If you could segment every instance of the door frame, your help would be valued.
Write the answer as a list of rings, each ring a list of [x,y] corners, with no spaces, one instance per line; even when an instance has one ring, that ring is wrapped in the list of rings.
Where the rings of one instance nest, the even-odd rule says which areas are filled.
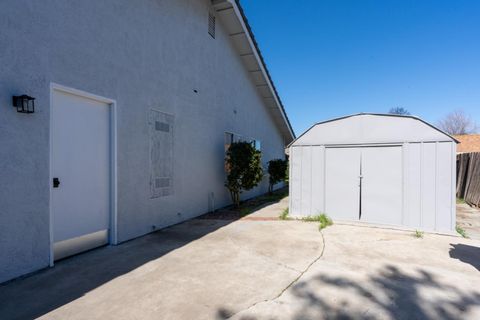
[[[53,97],[55,92],[61,92],[81,97],[108,104],[110,107],[109,111],[110,117],[110,133],[109,137],[110,147],[110,195],[109,200],[110,204],[109,243],[115,245],[118,243],[117,225],[117,142],[117,107],[116,100],[100,96],[76,89],[51,82],[49,90],[50,102],[49,137],[49,225],[49,265],[54,266],[54,242],[53,219],[53,187],[52,183],[53,175],[53,135],[52,130],[53,126]]]

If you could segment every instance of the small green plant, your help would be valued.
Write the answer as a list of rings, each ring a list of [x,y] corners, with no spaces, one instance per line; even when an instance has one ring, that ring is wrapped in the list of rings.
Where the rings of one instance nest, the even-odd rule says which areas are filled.
[[[333,224],[333,221],[325,214],[321,214],[319,218],[320,223],[319,228],[321,230]]]
[[[456,198],[456,204],[466,204],[466,201],[462,198]]]
[[[279,216],[279,219],[282,220],[286,220],[288,219],[289,209],[290,208],[285,208]]]
[[[456,232],[462,236],[464,238],[468,238],[466,231],[461,227],[458,225],[456,225]]]
[[[312,216],[309,215],[309,216],[302,217],[301,220],[305,222],[317,222],[321,221],[318,219],[320,219],[320,215],[316,215]]]
[[[414,231],[416,232],[412,235],[416,238],[423,238],[424,236],[424,232],[417,230]]]
[[[302,217],[302,221],[309,222],[318,222],[320,223],[319,228],[320,230],[325,228],[333,224],[333,221],[325,214],[320,214],[318,215]]]

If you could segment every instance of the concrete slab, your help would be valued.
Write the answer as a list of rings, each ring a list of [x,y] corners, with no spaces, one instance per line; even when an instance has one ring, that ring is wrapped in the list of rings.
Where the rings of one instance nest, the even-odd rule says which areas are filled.
[[[289,198],[285,197],[277,203],[271,204],[258,209],[254,212],[241,219],[250,220],[277,220],[282,212],[289,206]]]
[[[324,230],[325,248],[323,256],[309,268],[296,283],[285,291],[279,298],[259,303],[235,315],[232,319],[424,319],[480,319],[480,242],[457,237],[426,234],[423,239],[414,238],[412,232],[399,231],[357,226],[335,225]]]
[[[288,198],[279,203],[267,206],[238,221],[195,219],[114,247],[106,247],[58,262],[54,268],[0,286],[0,319],[97,319],[311,319],[480,319],[480,241],[449,236],[425,234],[423,239],[414,238],[412,232],[355,225],[335,225],[319,232],[317,223],[271,220],[283,211]]]
[[[39,317],[49,319],[213,319],[225,308],[234,313],[243,309],[258,301],[272,299],[310,264],[313,257],[321,255],[323,245],[321,235],[315,225],[280,221],[238,221],[231,223],[227,221],[196,219],[114,247],[106,247],[58,262],[54,268],[0,286],[0,319],[26,319]]]
[[[480,240],[480,209],[478,208],[472,207],[467,204],[457,204],[457,225],[463,228],[466,232],[468,237],[475,239]]]

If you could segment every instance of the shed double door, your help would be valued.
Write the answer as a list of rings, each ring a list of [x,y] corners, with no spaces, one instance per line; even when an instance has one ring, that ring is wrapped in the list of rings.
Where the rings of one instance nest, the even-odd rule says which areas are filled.
[[[325,181],[325,212],[335,219],[360,221],[383,224],[402,225],[402,186],[403,182],[402,157],[402,151],[401,146],[380,147],[344,147],[326,148]]]

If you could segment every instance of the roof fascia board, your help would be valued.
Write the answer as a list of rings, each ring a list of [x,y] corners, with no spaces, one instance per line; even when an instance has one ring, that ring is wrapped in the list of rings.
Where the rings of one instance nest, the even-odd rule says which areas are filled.
[[[287,117],[285,111],[274,86],[267,70],[264,62],[260,55],[259,51],[252,38],[252,35],[250,29],[247,24],[243,10],[239,5],[238,0],[225,0],[231,4],[236,16],[240,23],[250,46],[252,50],[254,56],[257,62],[271,92],[273,96],[277,106],[290,134],[292,140],[296,139],[295,138],[295,134]]]

